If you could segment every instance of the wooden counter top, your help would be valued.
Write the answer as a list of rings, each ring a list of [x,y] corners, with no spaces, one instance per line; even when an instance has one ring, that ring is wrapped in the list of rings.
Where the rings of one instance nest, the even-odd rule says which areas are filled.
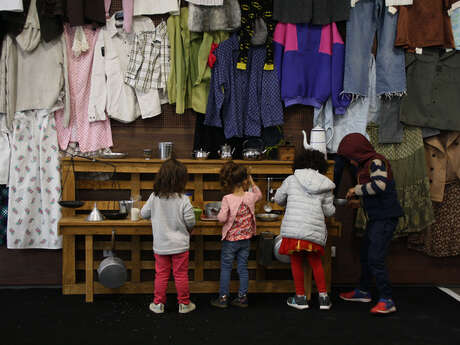
[[[130,219],[114,220],[105,220],[98,222],[89,222],[85,220],[86,215],[80,215],[82,216],[62,217],[59,223],[59,228],[60,234],[64,235],[91,234],[95,235],[102,234],[110,234],[114,228],[117,234],[122,235],[150,235],[152,231],[150,220],[131,221]],[[192,235],[221,235],[222,225],[217,221],[198,221],[192,231]],[[272,222],[264,221],[257,221],[257,235],[265,231],[269,231],[275,234],[280,234],[281,220]],[[340,236],[341,227],[339,223],[336,223],[334,219],[330,217],[327,221],[329,236]]]

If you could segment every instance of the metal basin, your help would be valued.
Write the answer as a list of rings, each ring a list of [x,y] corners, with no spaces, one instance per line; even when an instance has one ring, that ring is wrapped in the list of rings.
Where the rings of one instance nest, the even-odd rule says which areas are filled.
[[[256,218],[259,220],[264,221],[275,221],[279,219],[280,217],[280,215],[275,213],[259,213],[261,214],[256,214]]]

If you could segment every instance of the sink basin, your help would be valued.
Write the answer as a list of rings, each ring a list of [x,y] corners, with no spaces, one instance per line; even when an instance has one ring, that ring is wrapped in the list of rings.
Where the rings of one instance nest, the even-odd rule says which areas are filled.
[[[275,213],[260,213],[255,215],[258,220],[265,221],[275,221],[279,219],[280,217],[280,215]]]

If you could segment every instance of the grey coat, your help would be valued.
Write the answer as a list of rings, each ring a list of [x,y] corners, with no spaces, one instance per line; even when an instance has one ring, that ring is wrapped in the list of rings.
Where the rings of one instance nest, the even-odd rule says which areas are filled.
[[[232,31],[239,28],[241,25],[241,13],[240,6],[237,0],[225,0],[223,6],[209,6],[195,5],[192,3],[189,4],[189,10],[188,27],[190,31],[194,32],[225,31]]]
[[[333,204],[333,190],[336,186],[330,179],[316,171],[311,169],[298,169],[290,176],[285,179],[275,195],[275,202],[281,206],[287,206],[281,227],[281,236],[287,238],[307,240],[325,247],[327,237],[327,232],[325,224],[325,217],[332,216],[335,212],[335,208]]]

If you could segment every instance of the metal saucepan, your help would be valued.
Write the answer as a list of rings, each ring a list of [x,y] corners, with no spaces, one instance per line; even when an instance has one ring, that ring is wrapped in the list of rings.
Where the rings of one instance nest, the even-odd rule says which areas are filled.
[[[248,140],[247,140],[243,142],[243,150],[242,154],[244,160],[261,160],[267,150],[263,150],[263,140],[259,139],[259,143],[260,143],[259,147],[247,147]]]
[[[281,245],[282,239],[281,235],[279,235],[275,237],[274,242],[273,251],[275,258],[279,261],[283,263],[290,263],[290,256],[288,255],[283,255],[279,254],[279,249]]]
[[[221,202],[210,202],[205,205],[204,213],[207,218],[213,218],[217,217],[221,207]]]
[[[126,281],[127,277],[127,270],[123,260],[115,256],[114,249],[115,251],[115,229],[112,232],[112,244],[111,255],[102,260],[97,270],[98,274],[99,282],[104,286],[108,288],[118,288],[122,286]]]

